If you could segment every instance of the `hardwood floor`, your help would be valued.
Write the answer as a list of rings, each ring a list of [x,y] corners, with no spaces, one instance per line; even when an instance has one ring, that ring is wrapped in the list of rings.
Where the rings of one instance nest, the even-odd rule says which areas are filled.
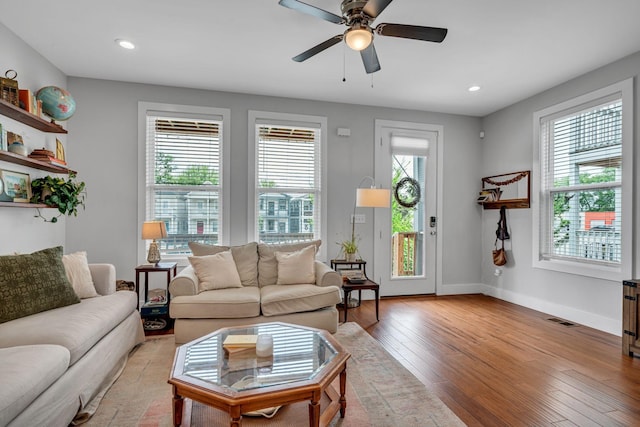
[[[640,358],[622,355],[621,338],[580,325],[564,325],[552,316],[483,295],[387,298],[380,301],[380,321],[376,323],[374,301],[363,301],[361,307],[349,310],[349,321],[356,321],[456,413],[468,426],[640,426]]]

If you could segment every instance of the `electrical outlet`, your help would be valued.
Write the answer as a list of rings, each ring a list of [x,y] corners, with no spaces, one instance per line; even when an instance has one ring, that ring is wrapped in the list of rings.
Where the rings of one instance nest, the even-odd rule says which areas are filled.
[[[363,214],[354,214],[356,215],[352,215],[352,223],[361,224],[365,223],[365,215]]]

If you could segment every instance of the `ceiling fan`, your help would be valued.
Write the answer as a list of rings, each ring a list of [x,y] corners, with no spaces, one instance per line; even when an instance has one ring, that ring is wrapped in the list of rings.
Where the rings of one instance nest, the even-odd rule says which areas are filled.
[[[441,43],[447,35],[447,28],[428,27],[399,24],[382,23],[374,27],[369,26],[393,0],[344,0],[340,3],[343,17],[297,0],[280,0],[279,4],[283,6],[330,22],[348,27],[344,33],[333,37],[292,58],[295,62],[302,62],[338,43],[344,39],[347,45],[354,50],[360,51],[365,69],[368,74],[373,73],[381,69],[373,41],[374,33],[378,35],[412,39]]]

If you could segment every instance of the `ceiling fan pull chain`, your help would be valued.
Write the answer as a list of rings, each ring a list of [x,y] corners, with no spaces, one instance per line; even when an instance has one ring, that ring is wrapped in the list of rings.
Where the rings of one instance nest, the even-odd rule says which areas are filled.
[[[346,51],[345,44],[343,44],[343,77],[342,81],[345,82],[346,82]]]

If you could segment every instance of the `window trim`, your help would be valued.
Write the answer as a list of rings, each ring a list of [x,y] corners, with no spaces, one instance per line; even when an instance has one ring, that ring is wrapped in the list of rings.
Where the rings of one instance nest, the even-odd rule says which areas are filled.
[[[248,198],[247,233],[248,238],[257,241],[258,237],[257,222],[258,213],[256,199],[256,190],[255,186],[257,178],[256,153],[256,123],[266,121],[288,126],[314,127],[320,129],[320,197],[321,205],[319,214],[320,228],[319,237],[323,242],[316,257],[323,260],[327,257],[327,188],[327,117],[262,111],[248,110],[248,189],[247,194]]]
[[[633,77],[535,112],[533,116],[533,175],[537,178],[532,180],[532,266],[537,268],[614,281],[620,281],[631,276],[633,255],[632,234],[634,213],[633,204],[633,138],[634,116],[633,91]],[[552,258],[548,259],[542,258],[540,251],[540,244],[542,229],[541,220],[543,215],[542,208],[542,185],[541,180],[544,176],[540,158],[541,152],[540,129],[542,120],[557,115],[576,111],[583,106],[599,100],[603,100],[619,93],[622,104],[622,198],[621,209],[623,213],[621,224],[621,263],[615,266],[589,261],[576,261]]]
[[[148,114],[166,115],[194,119],[218,120],[222,122],[221,161],[222,173],[219,184],[221,188],[222,210],[221,218],[222,222],[222,229],[220,229],[220,244],[229,245],[230,227],[230,166],[230,109],[210,107],[138,101],[138,179],[137,236],[141,235],[142,224],[145,220],[146,188],[146,123]],[[146,262],[146,242],[138,238],[137,252],[139,262]],[[180,267],[188,265],[188,256],[163,257],[163,261],[177,261]]]

